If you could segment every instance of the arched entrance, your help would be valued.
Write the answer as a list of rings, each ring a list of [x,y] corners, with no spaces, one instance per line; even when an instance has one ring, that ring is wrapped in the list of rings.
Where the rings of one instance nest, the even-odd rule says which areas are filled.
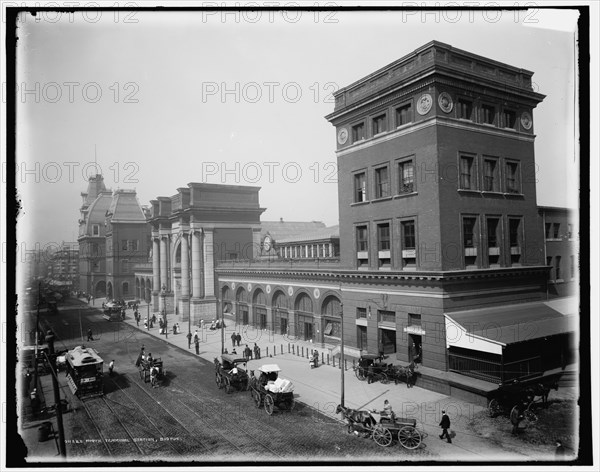
[[[264,293],[261,289],[257,289],[254,294],[253,299],[253,322],[254,326],[262,330],[267,328],[267,316],[266,301],[266,297]]]
[[[274,328],[273,326],[274,332],[283,335],[288,334],[289,322],[289,300],[286,294],[285,294],[280,290],[278,290],[273,297],[272,308]]]
[[[237,306],[236,315],[236,324],[242,324],[247,325],[249,321],[249,313],[247,299],[247,293],[244,288],[240,287],[236,293],[236,302]]]
[[[295,307],[296,319],[296,326],[295,335],[299,338],[307,341],[313,339],[314,333],[313,324],[314,320],[313,303],[309,295],[305,293],[301,293],[296,300],[294,307]]]
[[[94,292],[95,299],[96,298],[102,298],[106,297],[106,283],[104,280],[100,280],[102,281],[97,282]]]
[[[111,300],[114,298],[113,295],[113,290],[112,283],[110,282],[108,282],[106,286],[107,288],[107,297],[110,301]]]
[[[341,338],[341,301],[335,296],[330,294],[323,302],[321,311],[322,319],[322,326],[323,340],[324,342],[335,343],[339,342]]]

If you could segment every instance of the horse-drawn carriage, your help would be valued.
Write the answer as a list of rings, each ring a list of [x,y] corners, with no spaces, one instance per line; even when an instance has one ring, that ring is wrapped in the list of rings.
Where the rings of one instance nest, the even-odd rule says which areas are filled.
[[[274,364],[262,365],[258,370],[260,374],[257,378],[252,370],[249,383],[251,395],[258,409],[263,405],[265,410],[269,415],[272,415],[276,405],[278,409],[291,411],[295,407],[295,402],[293,390],[293,385],[291,381],[279,378],[278,374],[281,370],[278,365]]]
[[[374,410],[357,410],[338,405],[335,413],[342,413],[347,422],[347,432],[350,434],[355,434],[366,438],[369,437],[382,447],[388,447],[395,439],[402,448],[411,450],[415,449],[421,444],[422,440],[421,434],[416,427],[416,420],[409,418],[388,417],[381,414],[379,423],[374,417],[372,413],[378,413]]]
[[[141,359],[138,367],[139,371],[140,377],[145,383],[150,382],[153,387],[158,387],[166,374],[166,370],[163,366],[163,362],[161,358],[157,358],[151,360],[145,359]]]
[[[249,377],[246,369],[247,359],[243,358],[239,358],[234,355],[228,354],[223,354],[220,361],[216,358],[214,359],[215,369],[215,379],[218,389],[225,388],[226,393],[231,393],[235,390],[248,390],[250,387]]]
[[[373,382],[379,381],[384,384],[389,383],[389,379],[387,375],[388,365],[381,362],[381,357],[377,355],[372,355],[366,354],[361,356],[356,367],[354,368],[356,377],[362,381],[366,380],[369,384]]]
[[[544,377],[540,377],[523,381],[515,380],[511,382],[500,385],[498,389],[494,392],[488,403],[488,413],[490,417],[495,417],[502,414],[508,414],[513,424],[518,424],[519,420],[523,418],[531,422],[537,421],[537,416],[534,411],[540,403],[545,408],[547,408],[548,402],[548,397],[551,389],[558,390],[558,383],[561,373]]]

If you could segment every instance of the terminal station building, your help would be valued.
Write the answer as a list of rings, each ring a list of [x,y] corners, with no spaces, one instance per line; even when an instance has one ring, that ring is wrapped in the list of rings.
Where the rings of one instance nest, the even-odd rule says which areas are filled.
[[[389,361],[407,365],[421,349],[420,385],[434,390],[469,397],[497,387],[498,383],[529,378],[571,363],[577,346],[578,306],[574,298],[555,298],[573,292],[577,278],[575,244],[548,250],[548,240],[576,239],[572,216],[536,203],[533,109],[545,98],[532,88],[532,72],[495,61],[434,41],[335,93],[335,109],[326,118],[335,129],[338,176],[339,227],[327,228],[314,222],[304,227],[281,222],[262,223],[258,187],[190,183],[172,196],[154,199],[148,221],[152,228],[152,263],[136,268],[136,292],[152,298],[155,309],[175,312],[193,323],[222,316],[238,323],[308,341],[335,354],[344,331],[345,354],[352,357],[383,352]],[[563,281],[570,283],[568,293],[557,293]],[[553,225],[557,221],[565,227],[556,234]],[[570,250],[573,257],[559,255]]]

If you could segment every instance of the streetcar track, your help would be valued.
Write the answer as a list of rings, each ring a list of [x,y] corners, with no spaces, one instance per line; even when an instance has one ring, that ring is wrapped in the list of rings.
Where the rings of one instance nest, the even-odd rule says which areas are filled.
[[[163,432],[152,420],[145,412],[142,406],[134,399],[113,379],[109,379],[119,390],[133,402],[146,418],[151,425],[157,430],[159,434],[163,437],[165,436]],[[182,451],[177,448],[171,441],[164,442],[177,454],[181,454]],[[192,436],[192,438],[198,442],[208,450],[208,448],[203,443]],[[177,421],[177,420],[172,414],[171,416]],[[184,427],[189,434],[190,432]],[[148,395],[144,389],[144,393]],[[164,410],[170,414],[166,409]]]
[[[284,457],[257,439],[255,434],[250,433],[246,430],[242,428],[237,424],[236,429],[229,427],[225,428],[230,431],[237,432],[241,430],[243,433],[253,438],[252,444],[260,444],[264,448],[275,456],[279,458],[284,458]],[[213,407],[205,402],[199,397],[180,384],[178,384],[184,391],[184,392],[198,400],[202,405],[207,406],[214,412],[218,411]],[[197,416],[200,416],[190,408],[190,407],[179,400],[179,401]],[[227,438],[221,433],[218,433],[225,437],[227,441],[231,443],[231,440]],[[234,446],[239,449],[235,444]]]
[[[91,413],[88,407],[85,403],[86,402],[81,401],[81,403],[88,416],[88,417],[96,430],[101,440],[107,451],[110,456],[114,456],[105,438],[96,422],[95,422]]]
[[[208,453],[212,450],[202,441],[180,421],[178,420],[176,416],[172,413],[160,402],[147,392],[143,386],[138,383],[137,379],[133,381],[129,380],[131,385],[136,385],[142,392],[162,409],[166,412],[168,416],[178,423],[183,430],[196,442],[202,446]],[[139,408],[143,408],[137,401],[135,402],[141,407]]]

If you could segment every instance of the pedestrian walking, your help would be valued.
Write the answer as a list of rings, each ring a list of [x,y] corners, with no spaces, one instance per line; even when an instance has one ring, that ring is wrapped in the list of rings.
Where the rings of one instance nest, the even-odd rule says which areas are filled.
[[[240,343],[242,339],[240,332],[239,334],[238,332],[236,336],[237,346],[240,347]]]
[[[248,360],[252,359],[252,351],[246,343],[246,346],[244,350],[244,357]]]
[[[87,341],[93,341],[93,334],[91,328],[88,328],[87,333]]]
[[[256,359],[260,359],[260,348],[256,345],[258,344],[254,343],[253,352],[254,350],[254,358]]]
[[[199,339],[197,338],[196,337],[194,342],[195,344],[195,350],[197,355],[199,355]]]
[[[111,361],[108,366],[109,374],[111,376],[113,375],[114,367],[114,360],[111,360]]]
[[[191,332],[188,332],[187,337],[186,335],[188,342],[188,349],[192,348],[191,347],[191,344],[192,336]]]
[[[451,423],[449,417],[446,413],[445,410],[442,410],[442,417],[440,422],[439,425],[442,429],[442,434],[439,436],[441,440],[442,439],[447,438],[447,443],[452,443],[451,437],[450,436],[448,432],[448,430],[450,427]]]
[[[199,342],[199,336],[198,331],[196,328],[194,335],[194,343]]]
[[[232,347],[235,347],[236,343],[237,337],[235,332],[233,332],[231,336],[232,343]]]

